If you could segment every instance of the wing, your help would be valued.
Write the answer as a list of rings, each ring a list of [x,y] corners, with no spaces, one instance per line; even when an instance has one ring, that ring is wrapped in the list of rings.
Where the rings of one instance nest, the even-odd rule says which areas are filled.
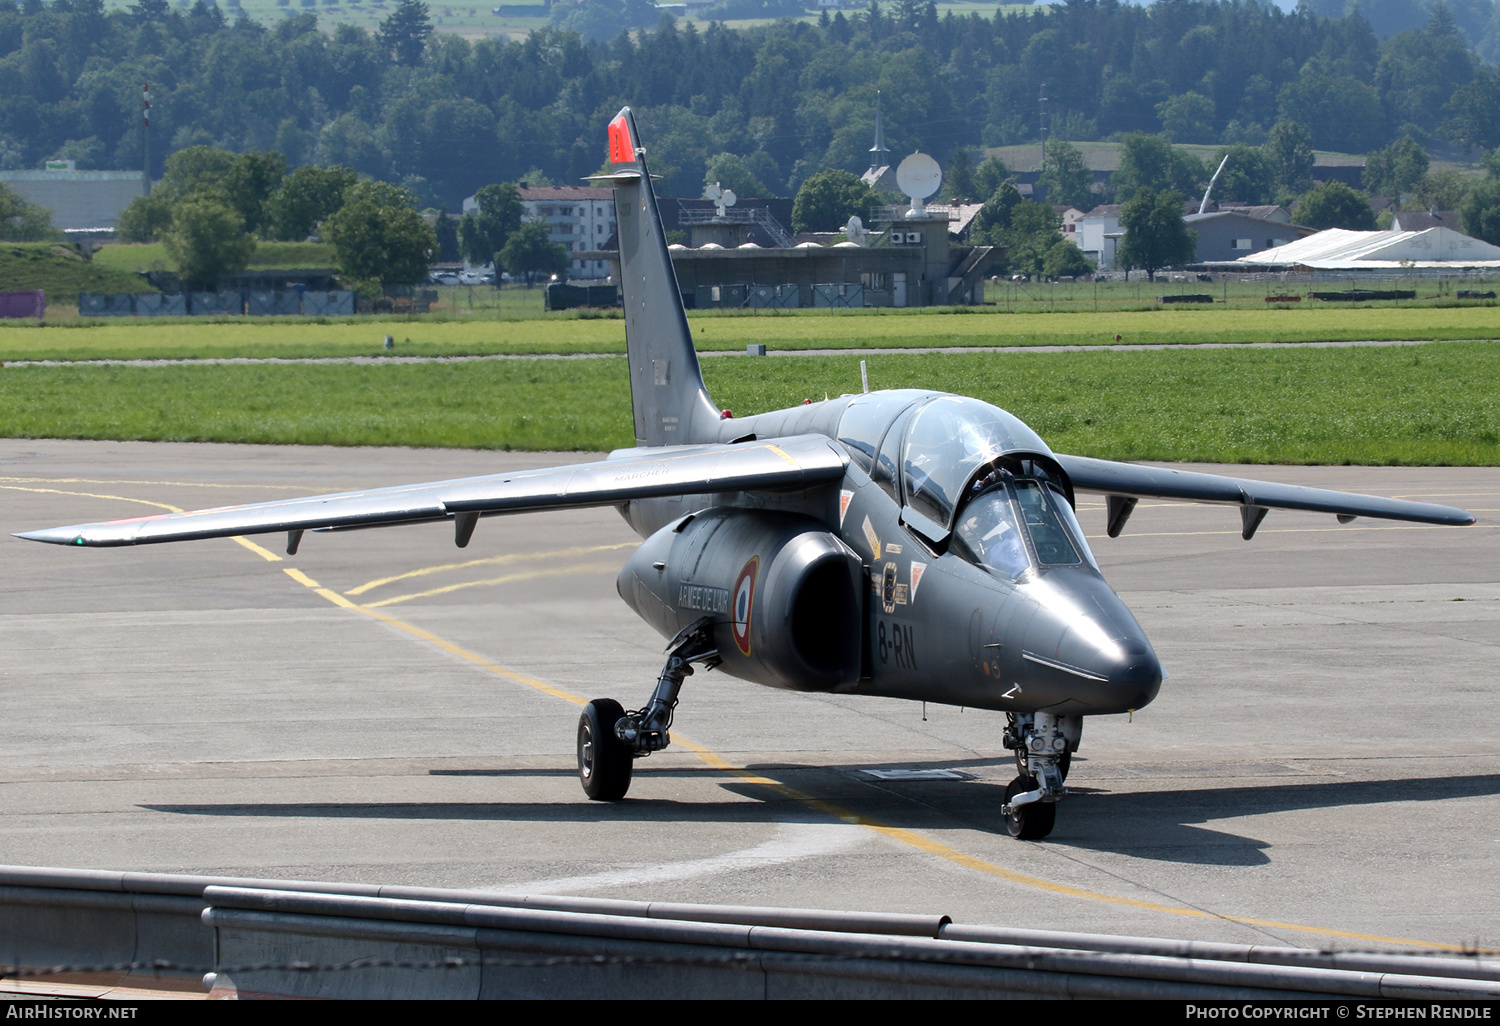
[[[65,545],[115,546],[291,531],[290,552],[303,530],[336,530],[454,519],[459,545],[465,545],[478,517],[522,512],[614,505],[637,499],[746,490],[794,490],[841,480],[849,457],[826,437],[806,435],[761,442],[622,450],[604,461],[520,472],[300,498],[17,533],[19,538]]]
[[[1241,509],[1244,539],[1250,539],[1270,508],[1333,513],[1344,523],[1359,516],[1453,526],[1473,525],[1474,517],[1466,511],[1452,507],[1343,492],[1057,454],[1057,459],[1076,490],[1108,495],[1108,534],[1117,538],[1137,499],[1145,497],[1234,505]]]

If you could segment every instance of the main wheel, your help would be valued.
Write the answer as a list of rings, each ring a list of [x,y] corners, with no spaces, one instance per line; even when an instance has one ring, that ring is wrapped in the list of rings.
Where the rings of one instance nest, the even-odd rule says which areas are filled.
[[[619,702],[609,699],[600,699],[588,702],[579,720],[577,739],[577,755],[579,774],[584,791],[592,800],[615,801],[624,797],[630,787],[632,772],[632,755],[615,733],[615,724],[625,713]]]
[[[1011,836],[1026,840],[1042,839],[1050,835],[1055,823],[1056,803],[1038,801],[1011,810],[1004,816],[1007,829]],[[1009,806],[1011,799],[1017,795],[1036,789],[1039,785],[1035,777],[1018,775],[1007,787],[1005,793],[1005,804]]]

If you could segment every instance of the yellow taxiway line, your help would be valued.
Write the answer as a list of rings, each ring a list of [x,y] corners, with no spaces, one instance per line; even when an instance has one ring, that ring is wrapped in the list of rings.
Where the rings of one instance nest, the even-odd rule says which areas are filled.
[[[734,764],[677,732],[672,739],[712,768],[799,803],[815,811],[976,872],[1015,884],[1060,895],[1173,915],[1214,920],[1361,941],[1449,951],[1471,951],[1467,946],[1361,933],[1265,919],[1224,914],[1098,892],[1021,873],[965,853],[909,829],[892,826],[804,792],[775,779]],[[508,668],[416,626],[379,611],[371,605],[362,605],[324,586],[296,568],[283,567],[288,577],[335,605],[365,615],[411,635],[495,675],[580,707],[588,703],[581,697]],[[0,484],[0,488],[124,501],[180,512],[176,507],[163,503],[127,497]],[[451,564],[370,582],[350,594],[414,575],[487,563],[487,559]],[[233,540],[271,562],[283,558],[246,539],[237,536]],[[1233,533],[1229,532],[1180,532],[1186,534]],[[628,547],[628,542],[611,548]],[[435,589],[433,594],[452,589]]]
[[[1197,908],[1169,905],[1084,889],[1021,873],[967,854],[914,831],[886,824],[732,763],[703,746],[674,731],[673,742],[693,753],[708,766],[846,823],[866,828],[884,837],[938,857],[962,867],[1015,884],[1062,895],[1180,916],[1229,922],[1362,941],[1438,950],[1471,951],[1466,946],[1383,936],[1271,920],[1216,913]],[[284,568],[285,573],[334,604],[367,615],[434,645],[500,677],[527,686],[580,707],[588,704],[583,698],[517,672],[418,627],[364,605],[359,605],[292,568]]]

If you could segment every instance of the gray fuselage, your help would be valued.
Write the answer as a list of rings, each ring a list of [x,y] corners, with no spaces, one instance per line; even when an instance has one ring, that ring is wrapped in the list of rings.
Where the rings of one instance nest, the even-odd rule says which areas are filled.
[[[1100,575],[1071,511],[1071,491],[1044,442],[1015,418],[979,402],[931,392],[903,391],[850,396],[720,423],[717,436],[696,442],[770,441],[795,435],[819,434],[840,441],[852,457],[841,485],[790,492],[761,491],[637,501],[621,508],[629,524],[647,540],[620,574],[621,596],[667,637],[707,611],[723,618],[725,672],[774,687],[884,696],[1020,713],[1043,711],[1068,716],[1127,712],[1147,705],[1160,689],[1161,667],[1137,620]],[[856,617],[817,628],[836,632],[857,621],[858,643],[846,646],[842,676],[735,658],[734,641],[749,650],[751,625],[769,637],[800,632],[795,604],[747,603],[740,565],[775,557],[759,550],[777,538],[796,538],[803,551],[809,534],[830,535],[858,566]],[[961,526],[980,479],[987,479],[988,505],[1009,511],[1011,562],[977,556],[983,543],[964,544]],[[693,513],[715,520],[716,548],[739,553],[710,567],[675,543]],[[957,467],[960,478],[937,505],[919,503],[935,487],[922,473],[922,443],[950,446],[931,466]],[[1028,524],[1019,496],[1043,495],[1058,509]],[[972,467],[952,457],[951,444],[970,445]],[[1052,554],[1061,527],[1063,557]],[[988,431],[981,444],[962,437]]]

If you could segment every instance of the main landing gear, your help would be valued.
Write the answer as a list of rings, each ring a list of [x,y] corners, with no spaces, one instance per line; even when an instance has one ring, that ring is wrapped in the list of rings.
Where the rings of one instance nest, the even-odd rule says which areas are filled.
[[[1032,714],[1008,714],[1008,724],[1003,737],[1004,747],[1014,752],[1018,775],[1006,788],[1002,812],[1008,832],[1019,839],[1032,840],[1048,837],[1055,825],[1056,805],[1067,793],[1064,785],[1071,762],[1071,752],[1077,748],[1081,735],[1081,717],[1065,717],[1039,712]]]
[[[668,646],[669,655],[652,695],[644,709],[627,712],[614,699],[596,699],[585,706],[578,725],[577,756],[580,781],[589,799],[614,802],[624,797],[631,783],[633,760],[666,748],[670,743],[669,730],[683,680],[694,673],[691,663],[700,662],[710,671],[722,661],[713,640],[712,620],[705,616],[681,631]]]

